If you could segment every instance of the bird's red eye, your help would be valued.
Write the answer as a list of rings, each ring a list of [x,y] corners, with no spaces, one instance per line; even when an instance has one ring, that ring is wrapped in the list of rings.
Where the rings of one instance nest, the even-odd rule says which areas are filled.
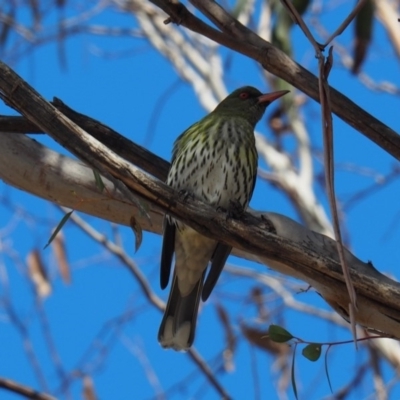
[[[243,93],[239,93],[241,94],[239,95],[241,99],[247,99],[249,97],[249,93],[247,92],[241,92]]]

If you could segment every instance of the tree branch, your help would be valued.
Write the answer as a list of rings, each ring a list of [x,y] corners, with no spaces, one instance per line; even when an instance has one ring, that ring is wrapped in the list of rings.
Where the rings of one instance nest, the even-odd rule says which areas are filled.
[[[339,314],[347,319],[346,310],[349,301],[341,270],[335,241],[306,229],[299,224],[279,214],[259,212],[245,214],[241,220],[228,219],[225,213],[217,213],[212,207],[197,200],[183,199],[172,189],[134,165],[121,158],[80,128],[53,106],[46,101],[25,82],[6,66],[0,62],[0,88],[3,98],[36,125],[47,132],[67,149],[86,162],[94,161],[106,172],[119,179],[134,192],[154,206],[150,211],[152,230],[160,232],[162,212],[158,211],[154,215],[153,210],[162,209],[205,235],[233,246],[239,255],[247,254],[248,258],[272,267],[278,271],[305,281],[312,285]],[[380,273],[369,263],[363,263],[346,250],[345,255],[351,271],[351,275],[358,297],[358,310],[355,317],[357,322],[362,325],[380,331],[400,339],[400,306],[397,300],[400,294],[400,285]],[[141,224],[143,217],[134,205],[129,205],[125,199],[126,210],[125,223],[132,214]],[[4,142],[30,140],[19,135],[9,135],[1,134],[0,138]],[[1,164],[4,158],[0,156],[0,174],[8,173],[9,165]],[[76,206],[84,205],[99,203],[82,199]],[[112,202],[116,193],[111,186],[108,201]],[[42,168],[38,178],[40,182],[47,173],[46,169]],[[24,158],[21,153],[14,153],[8,157]],[[64,198],[57,198],[57,203],[62,204]],[[109,218],[107,212],[100,217]],[[0,144],[0,151],[5,147]],[[117,199],[118,204],[124,200]],[[38,155],[43,157],[43,151]]]
[[[9,379],[0,378],[0,388],[2,388],[25,397],[26,398],[34,400],[56,400],[56,398],[47,394],[37,391],[27,386],[21,384]]]
[[[245,55],[261,64],[263,68],[294,86],[319,103],[318,78],[293,60],[280,50],[261,38],[227,13],[222,7],[211,1],[192,1],[196,7],[214,22],[222,32],[211,27],[193,15],[181,3],[159,0],[149,0],[171,16],[169,21],[181,25],[241,54]],[[341,119],[360,132],[398,160],[400,160],[400,135],[358,106],[348,98],[334,88],[329,87],[332,111]],[[218,13],[213,11],[217,5]]]

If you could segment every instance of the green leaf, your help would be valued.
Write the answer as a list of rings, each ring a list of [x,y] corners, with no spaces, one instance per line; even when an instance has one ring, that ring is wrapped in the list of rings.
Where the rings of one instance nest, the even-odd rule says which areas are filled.
[[[103,192],[105,188],[105,186],[102,180],[101,176],[97,170],[93,169],[94,178],[95,178],[96,185],[100,191],[101,192]]]
[[[295,373],[295,356],[296,352],[297,344],[295,344],[293,355],[291,371],[291,381],[293,390],[296,400],[298,400],[297,387],[296,388]]]
[[[355,34],[356,38],[360,38],[369,42],[372,36],[374,19],[375,8],[373,0],[366,0],[364,5],[358,13],[355,18]]]
[[[64,215],[62,219],[55,229],[46,245],[44,247],[45,250],[51,243],[67,221],[70,217],[74,210],[73,210]]]
[[[270,325],[268,331],[268,335],[271,340],[278,343],[284,343],[292,339],[293,337],[294,336],[285,329],[277,325]]]
[[[374,0],[367,0],[364,5],[355,18],[355,37],[353,55],[354,60],[353,62],[352,71],[354,74],[358,74],[365,60],[370,45],[373,32],[374,16],[375,11],[374,8]]]
[[[330,389],[332,394],[333,394],[332,386],[331,383],[328,371],[328,367],[327,358],[328,352],[331,347],[332,346],[328,346],[327,350],[326,350],[324,359],[325,369],[326,374],[329,386]]]
[[[320,357],[321,353],[321,345],[316,343],[312,343],[303,348],[302,352],[303,356],[313,362],[317,361]]]
[[[293,4],[296,9],[300,15],[303,15],[311,2],[310,0],[293,0]]]

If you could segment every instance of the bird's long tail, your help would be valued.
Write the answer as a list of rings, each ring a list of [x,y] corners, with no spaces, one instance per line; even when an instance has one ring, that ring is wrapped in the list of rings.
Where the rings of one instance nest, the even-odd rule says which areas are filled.
[[[186,296],[182,296],[179,289],[176,275],[174,274],[172,285],[165,312],[159,329],[158,338],[161,345],[165,348],[172,348],[178,351],[185,351],[189,349],[194,340],[197,316],[203,284],[204,274],[194,287],[192,291]]]

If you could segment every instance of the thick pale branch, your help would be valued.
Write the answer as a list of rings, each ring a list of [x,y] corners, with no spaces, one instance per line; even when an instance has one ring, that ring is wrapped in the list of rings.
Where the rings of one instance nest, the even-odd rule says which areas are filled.
[[[315,233],[286,217],[278,214],[265,212],[251,212],[257,219],[250,215],[246,215],[244,221],[227,221],[225,215],[216,214],[214,210],[199,202],[192,205],[188,202],[185,221],[192,224],[199,217],[191,213],[203,215],[202,219],[212,221],[207,226],[196,223],[196,227],[205,233],[218,238],[222,237],[228,242],[242,248],[234,251],[235,254],[267,265],[284,274],[298,278],[310,284],[344,317],[348,300],[334,241],[323,235]],[[110,195],[100,192],[94,181],[92,170],[80,162],[58,154],[25,136],[0,133],[0,177],[10,184],[43,198],[119,224],[129,225],[129,217],[133,214],[143,229],[161,234],[163,212],[152,204],[149,212],[151,221],[144,217],[135,206],[127,203],[120,194],[107,179],[103,180]],[[359,311],[357,321],[363,325],[395,335],[399,330],[400,308],[395,300],[400,292],[399,285],[376,271],[371,265],[362,262],[346,251],[356,289],[359,295],[358,302]],[[171,198],[171,202],[180,201],[179,196],[174,199],[175,193]],[[254,231],[261,239],[253,241]],[[232,236],[231,229],[239,231]],[[155,181],[156,186],[162,183]],[[233,222],[235,227],[229,227]],[[219,225],[225,225],[223,230]],[[244,244],[239,246],[241,240]]]
[[[162,210],[150,204],[151,221],[141,214],[135,205],[128,201],[119,190],[115,188],[114,184],[106,178],[101,177],[106,189],[101,192],[95,181],[92,169],[80,161],[65,156],[53,151],[24,135],[16,135],[0,132],[0,179],[8,184],[34,195],[63,206],[120,224],[129,226],[129,220],[132,215],[138,215],[139,222],[143,229],[151,232],[160,233],[164,214]]]
[[[84,160],[93,160],[102,165],[104,170],[121,180],[136,193],[151,204],[155,204],[164,210],[206,235],[225,242],[236,248],[241,255],[246,254],[248,258],[261,262],[283,273],[299,278],[314,286],[333,308],[346,318],[348,298],[338,258],[335,242],[325,236],[316,234],[284,216],[271,213],[245,214],[241,220],[227,219],[225,214],[216,212],[209,206],[197,200],[183,199],[169,187],[118,156],[76,125],[33,90],[14,73],[4,66],[0,75],[0,87],[6,100],[14,105],[16,109],[62,144],[66,148]],[[397,300],[400,294],[400,285],[376,271],[371,264],[364,264],[346,250],[346,256],[358,297],[358,311],[355,319],[362,325],[379,330],[396,338],[400,338],[400,307]],[[139,212],[132,205],[132,211],[127,211],[126,220],[133,214],[146,227]],[[152,228],[158,224],[155,231],[161,231],[160,213],[155,221],[151,210]],[[9,140],[31,140],[25,137],[11,134],[11,138],[4,134],[0,136]],[[39,175],[38,183],[45,181],[42,176],[48,172],[44,167]],[[10,165],[0,165],[0,174],[14,163],[9,159]],[[21,152],[12,152],[17,159],[24,158]],[[81,201],[76,208],[83,204],[98,203]],[[58,202],[62,204],[63,198],[56,198]],[[90,174],[86,168],[86,174],[89,180]],[[100,217],[107,218],[106,212]]]

